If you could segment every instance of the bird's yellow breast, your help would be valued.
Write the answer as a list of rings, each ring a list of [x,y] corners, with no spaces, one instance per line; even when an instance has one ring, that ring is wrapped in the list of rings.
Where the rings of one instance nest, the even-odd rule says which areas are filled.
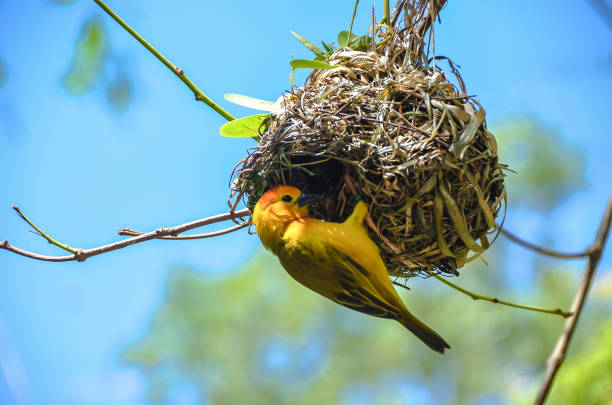
[[[256,205],[253,214],[253,222],[257,228],[258,234],[264,246],[277,255],[282,265],[293,278],[310,289],[346,307],[374,316],[397,320],[433,349],[441,353],[450,346],[436,333],[412,315],[405,306],[393,286],[377,245],[371,240],[363,224],[368,208],[364,202],[360,201],[356,204],[350,216],[342,223],[325,222],[308,217],[307,207],[300,205],[300,191],[292,187],[284,186],[267,191]]]
[[[380,257],[379,247],[369,238],[366,230],[361,224],[324,222],[316,219],[308,218],[301,222],[294,221],[287,228],[283,236],[284,246],[286,253],[295,255],[301,252],[314,257],[323,263],[328,262],[330,249],[340,252],[352,258],[366,268],[376,269],[374,273],[387,274],[386,269]]]

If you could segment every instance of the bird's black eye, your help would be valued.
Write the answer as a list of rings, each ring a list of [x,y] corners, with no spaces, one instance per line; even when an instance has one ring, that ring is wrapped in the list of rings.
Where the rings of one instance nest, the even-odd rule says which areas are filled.
[[[282,197],[282,201],[289,202],[291,202],[292,201],[292,197],[289,195],[285,195]]]

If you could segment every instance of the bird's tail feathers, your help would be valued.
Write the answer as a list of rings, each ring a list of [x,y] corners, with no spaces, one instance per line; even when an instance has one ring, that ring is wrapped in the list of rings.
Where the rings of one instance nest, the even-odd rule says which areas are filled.
[[[401,324],[432,349],[443,354],[445,349],[450,349],[450,345],[438,334],[410,313],[407,310],[398,320]]]

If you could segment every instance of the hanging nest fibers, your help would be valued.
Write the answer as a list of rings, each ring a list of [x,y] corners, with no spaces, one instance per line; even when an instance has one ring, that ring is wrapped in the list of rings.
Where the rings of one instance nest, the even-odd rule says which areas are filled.
[[[390,275],[400,277],[425,276],[440,273],[458,274],[456,270],[488,248],[491,237],[499,231],[494,221],[506,199],[503,166],[498,162],[496,139],[487,129],[484,110],[476,100],[466,92],[464,84],[454,64],[447,60],[459,86],[452,84],[437,63],[446,58],[428,57],[426,49],[433,45],[431,25],[445,1],[399,1],[389,25],[374,25],[365,38],[365,49],[344,48],[331,50],[324,60],[334,69],[314,69],[303,86],[283,95],[279,112],[270,114],[259,129],[260,141],[237,166],[232,185],[233,196],[248,196],[247,203],[251,209],[263,192],[279,184],[293,185],[308,193],[320,193],[326,196],[311,212],[313,217],[328,221],[343,221],[352,212],[354,189],[370,207],[368,229],[372,238],[379,246]]]

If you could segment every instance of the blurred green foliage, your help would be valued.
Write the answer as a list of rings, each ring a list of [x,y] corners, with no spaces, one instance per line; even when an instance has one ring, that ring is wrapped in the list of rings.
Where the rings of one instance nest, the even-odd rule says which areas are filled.
[[[396,322],[370,317],[348,310],[311,292],[291,279],[270,253],[257,256],[243,268],[226,275],[210,275],[191,268],[176,268],[171,271],[163,303],[154,315],[147,333],[124,352],[124,360],[144,371],[148,384],[148,397],[153,403],[282,404],[525,404],[532,401],[549,353],[565,322],[560,317],[512,309],[488,303],[476,302],[432,279],[409,279],[411,292],[400,291],[409,308],[450,343],[453,348],[442,356],[430,350]],[[520,118],[500,127],[503,160],[520,171],[514,177],[512,187],[514,194],[526,190],[535,195],[510,197],[514,203],[540,208],[549,207],[584,183],[582,153],[573,151],[559,136],[532,119]],[[595,288],[550,402],[550,404],[610,404],[612,379],[612,323],[601,324],[612,312],[608,292],[598,293]],[[486,255],[489,267],[474,262],[464,269],[458,283],[477,292],[534,305],[568,308],[578,279],[575,268],[567,268],[563,262],[536,261],[536,282],[532,285],[524,284],[518,294],[508,287],[507,246],[502,238]]]
[[[70,5],[76,2],[78,0],[52,0],[53,3],[57,5],[63,6],[66,5]]]
[[[127,109],[133,97],[133,84],[130,78],[124,71],[120,71],[113,80],[109,81],[106,85],[105,92],[107,100],[112,107],[116,110],[122,111]]]
[[[320,404],[352,403],[393,404],[472,404],[489,397],[495,403],[504,403],[504,398],[522,402],[521,393],[531,392],[533,383],[538,380],[547,355],[563,325],[562,318],[520,311],[485,303],[476,303],[432,280],[412,280],[413,293],[403,294],[409,307],[421,318],[437,330],[451,343],[452,348],[444,357],[430,350],[395,322],[364,316],[339,306],[316,295],[290,279],[272,255],[259,256],[244,269],[226,277],[206,275],[189,268],[174,269],[171,274],[164,303],[157,312],[145,337],[125,352],[125,361],[144,370],[149,383],[148,398],[155,403],[178,403],[187,387],[214,404]],[[567,306],[575,284],[567,271],[551,268],[543,271],[546,279],[541,291],[514,297],[524,302]],[[508,293],[491,272],[471,267],[461,278],[461,283],[474,289],[507,297]]]
[[[76,41],[71,63],[62,80],[63,86],[68,93],[76,95],[81,95],[94,89],[100,87],[104,93],[109,104],[114,110],[121,111],[126,110],[132,100],[133,92],[133,84],[124,67],[125,63],[112,50],[109,45],[108,34],[105,24],[101,17],[95,16],[83,21],[80,34]]]
[[[536,209],[540,211],[548,211],[570,194],[587,186],[584,174],[585,163],[584,159],[585,153],[580,147],[568,143],[558,131],[533,118],[527,117],[514,117],[497,126],[493,130],[499,146],[499,154],[501,162],[509,165],[510,169],[516,171],[517,175],[509,174],[506,179],[510,204],[525,204],[531,209]]]
[[[102,21],[99,17],[92,17],[84,22],[80,35],[76,43],[72,62],[63,79],[63,86],[69,92],[75,94],[81,94],[92,88],[96,79],[101,73],[108,51],[108,42],[106,29]]]
[[[554,399],[570,404],[612,405],[612,321],[608,319],[601,325],[595,329],[585,344],[585,348],[580,355],[567,363],[555,385]]]
[[[7,68],[6,65],[2,59],[1,57],[0,59],[0,88],[2,88],[6,82],[6,81],[8,74]]]

